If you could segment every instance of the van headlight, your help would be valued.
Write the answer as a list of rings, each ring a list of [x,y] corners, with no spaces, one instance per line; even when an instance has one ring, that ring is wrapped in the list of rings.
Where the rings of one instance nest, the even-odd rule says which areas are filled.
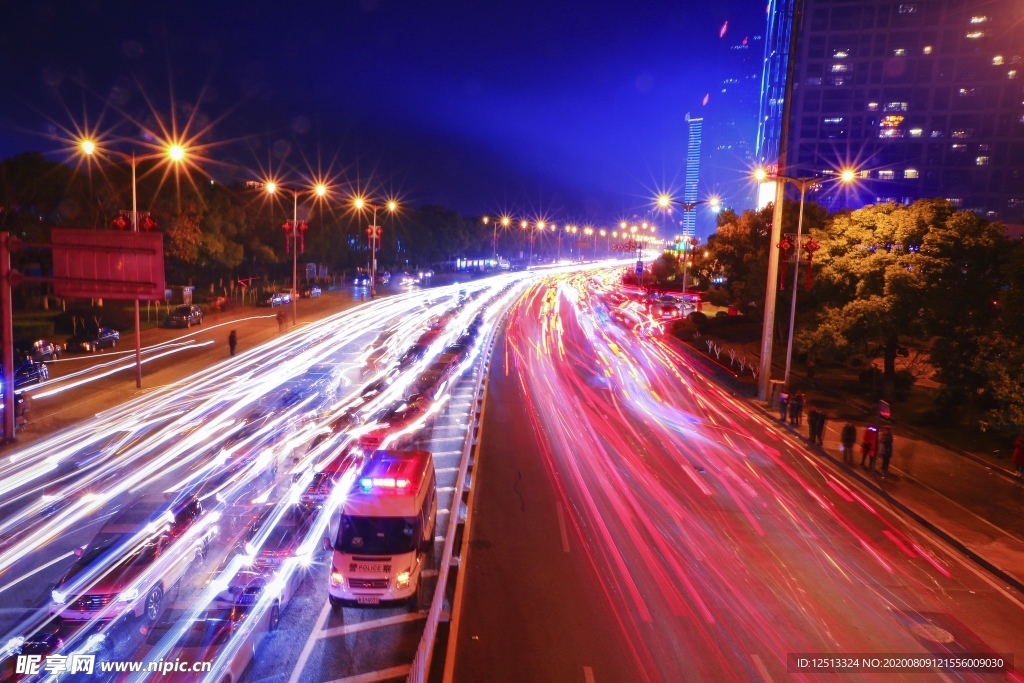
[[[54,603],[59,604],[65,604],[67,598],[67,594],[63,592],[54,589],[51,593],[51,597]]]
[[[405,571],[395,576],[396,588],[403,589],[409,586],[411,575],[409,571]]]
[[[137,587],[133,587],[126,590],[122,592],[118,595],[118,602],[129,602],[133,601],[137,599],[139,595],[139,591]]]
[[[343,586],[344,582],[344,577],[342,573],[337,571],[332,571],[330,578],[331,585],[338,587]]]

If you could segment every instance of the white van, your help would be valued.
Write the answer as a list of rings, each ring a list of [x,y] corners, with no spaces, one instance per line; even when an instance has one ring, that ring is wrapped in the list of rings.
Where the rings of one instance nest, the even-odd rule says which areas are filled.
[[[347,603],[373,605],[385,601],[411,600],[415,598],[424,565],[432,555],[437,513],[436,481],[432,453],[425,451],[377,451],[369,459],[338,515],[332,520],[327,543],[333,550],[332,568],[329,579],[329,598],[332,606],[337,607]]]

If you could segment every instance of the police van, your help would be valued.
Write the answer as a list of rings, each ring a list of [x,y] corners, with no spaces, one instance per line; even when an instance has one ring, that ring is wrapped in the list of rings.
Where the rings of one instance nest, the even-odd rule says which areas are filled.
[[[373,605],[385,602],[416,599],[421,571],[432,556],[437,514],[436,480],[432,453],[425,451],[377,451],[369,459],[338,514],[331,521],[327,543],[334,552],[329,580],[329,601],[334,608],[346,604]]]

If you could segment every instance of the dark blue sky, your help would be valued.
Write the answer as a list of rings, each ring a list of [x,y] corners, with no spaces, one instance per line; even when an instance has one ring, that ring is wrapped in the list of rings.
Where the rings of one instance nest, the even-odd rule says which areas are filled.
[[[441,203],[467,213],[545,214],[553,219],[607,222],[620,215],[645,210],[656,187],[682,187],[686,113],[700,114],[705,93],[713,96],[723,76],[718,66],[726,48],[718,33],[727,20],[732,30],[763,31],[764,4],[756,0],[721,0],[714,2],[519,0],[501,3],[485,0],[432,2],[383,0],[299,2],[53,0],[20,4],[6,11],[0,34],[0,156],[57,147],[45,134],[54,124],[69,126],[86,112],[94,121],[108,102],[132,116],[147,117],[146,95],[162,117],[168,116],[171,86],[179,120],[196,104],[200,120],[217,121],[203,141],[226,143],[207,153],[223,165],[207,165],[213,175],[283,164],[321,163],[379,192],[397,191],[412,204]],[[102,120],[111,125],[123,117],[109,108]]]

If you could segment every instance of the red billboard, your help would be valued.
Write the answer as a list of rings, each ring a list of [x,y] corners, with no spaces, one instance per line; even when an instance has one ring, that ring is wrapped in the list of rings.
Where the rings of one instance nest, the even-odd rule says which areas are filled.
[[[165,286],[163,248],[163,234],[155,232],[100,231],[77,229],[55,229],[51,232],[56,296],[67,298],[90,298],[160,300],[165,299]]]

